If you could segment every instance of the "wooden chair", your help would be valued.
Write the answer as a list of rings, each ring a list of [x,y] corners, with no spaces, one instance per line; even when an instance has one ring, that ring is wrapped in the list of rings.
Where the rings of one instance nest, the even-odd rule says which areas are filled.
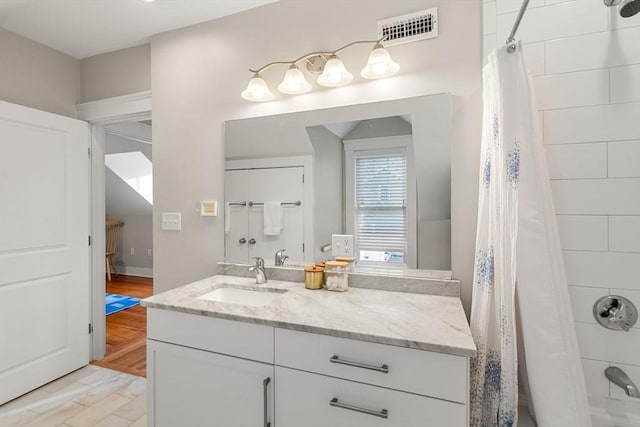
[[[113,259],[116,255],[118,239],[120,230],[124,223],[119,220],[109,220],[105,222],[106,228],[106,269],[108,280],[111,281],[111,274],[112,270],[116,277],[118,275]]]

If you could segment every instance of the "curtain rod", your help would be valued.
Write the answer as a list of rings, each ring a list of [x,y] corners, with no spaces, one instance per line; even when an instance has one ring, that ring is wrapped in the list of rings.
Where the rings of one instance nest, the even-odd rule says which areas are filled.
[[[523,2],[517,16],[513,26],[510,34],[506,42],[508,46],[507,51],[510,53],[514,53],[516,49],[515,39],[515,35],[519,27],[524,14],[530,0],[523,0]]]

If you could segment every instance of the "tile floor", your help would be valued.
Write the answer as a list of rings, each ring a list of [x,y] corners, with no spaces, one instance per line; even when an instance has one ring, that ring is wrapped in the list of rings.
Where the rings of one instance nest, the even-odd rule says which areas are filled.
[[[139,377],[92,365],[89,365],[35,390],[0,407],[0,426],[6,427],[146,427],[146,378]],[[521,408],[521,427],[535,427],[524,408]]]
[[[146,379],[92,365],[88,365],[57,380],[43,386],[0,407],[0,426],[11,427],[146,427]]]

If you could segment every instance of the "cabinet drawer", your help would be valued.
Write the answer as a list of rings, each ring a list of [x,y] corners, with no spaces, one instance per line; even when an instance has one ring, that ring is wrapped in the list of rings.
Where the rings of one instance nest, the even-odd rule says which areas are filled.
[[[285,368],[276,367],[275,374],[275,408],[276,423],[278,427],[442,427],[462,427],[467,425],[465,405],[387,389]],[[350,409],[341,406],[346,404]],[[385,414],[387,418],[380,417]]]
[[[275,333],[276,348],[275,357],[275,365],[289,367],[414,393],[463,403],[467,403],[467,359],[464,357],[353,340],[316,334],[306,333],[276,328]]]
[[[151,339],[238,357],[269,363],[273,363],[274,345],[272,327],[190,314],[167,310],[155,309],[148,309],[147,313],[148,325],[147,337]]]

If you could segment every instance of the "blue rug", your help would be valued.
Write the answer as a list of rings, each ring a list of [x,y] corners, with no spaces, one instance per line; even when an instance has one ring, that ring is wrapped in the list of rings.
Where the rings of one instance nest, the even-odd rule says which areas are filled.
[[[140,300],[139,298],[131,297],[123,295],[116,294],[106,293],[106,315],[109,315],[131,307],[135,306],[139,304]]]

